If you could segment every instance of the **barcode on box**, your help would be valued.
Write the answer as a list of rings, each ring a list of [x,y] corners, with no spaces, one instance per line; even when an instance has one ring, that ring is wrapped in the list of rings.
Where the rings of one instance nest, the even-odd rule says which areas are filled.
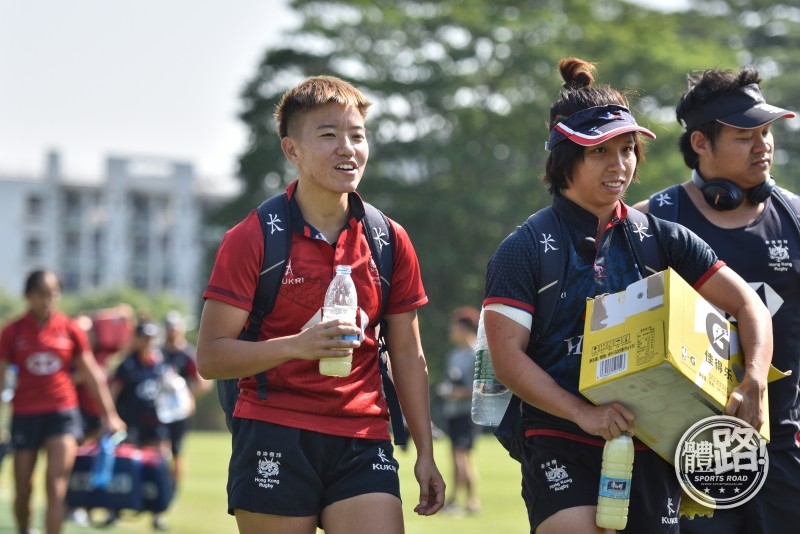
[[[616,374],[624,372],[628,369],[628,352],[626,351],[621,353],[608,357],[598,362],[596,374],[596,379],[598,380],[603,379]]]

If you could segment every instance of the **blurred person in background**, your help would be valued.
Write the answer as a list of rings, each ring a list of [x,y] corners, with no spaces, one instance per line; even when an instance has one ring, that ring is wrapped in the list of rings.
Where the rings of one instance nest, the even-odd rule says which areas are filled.
[[[129,352],[116,369],[111,380],[111,391],[120,414],[128,426],[127,442],[139,447],[154,447],[159,449],[164,457],[170,462],[171,448],[169,429],[159,418],[157,402],[161,388],[162,376],[166,373],[175,373],[174,369],[166,362],[164,355],[158,347],[159,326],[147,319],[141,319],[136,327]],[[161,514],[153,513],[152,527],[157,530],[166,530],[166,524]],[[118,511],[110,511],[106,526],[112,525],[119,517]]]
[[[134,310],[130,305],[122,303],[114,307],[91,311],[82,315],[76,319],[87,334],[96,360],[107,377],[118,363],[118,357],[124,355],[124,349],[131,340],[136,322]],[[99,438],[103,431],[101,421],[102,408],[93,398],[82,373],[74,371],[73,376],[77,389],[80,409],[83,422],[84,438],[86,442]]]
[[[0,336],[0,376],[4,376],[8,365],[15,365],[18,370],[17,386],[13,400],[12,438],[15,484],[14,513],[19,533],[35,532],[31,527],[31,500],[33,489],[33,477],[40,448],[44,448],[47,460],[45,525],[47,534],[60,533],[66,510],[65,497],[79,442],[83,435],[76,390],[71,373],[73,367],[86,378],[86,383],[103,409],[102,426],[112,432],[123,430],[126,426],[118,416],[102,370],[95,360],[86,334],[75,322],[59,310],[60,284],[55,272],[37,269],[29,274],[25,282],[24,295],[29,309],[23,316],[6,324]]]
[[[473,423],[471,413],[471,402],[474,373],[477,330],[480,312],[475,307],[465,306],[454,310],[451,314],[449,324],[449,338],[453,347],[447,355],[444,379],[436,386],[436,393],[443,401],[443,414],[447,421],[446,432],[451,444],[453,467],[453,477],[445,510],[452,512],[461,512],[457,499],[461,492],[464,496],[464,509],[468,514],[477,513],[480,509],[480,502],[477,492],[477,472],[473,464],[472,453],[475,441],[480,431],[479,426]]]
[[[170,311],[166,316],[164,323],[164,329],[165,337],[162,352],[166,362],[172,366],[189,387],[193,401],[208,392],[213,386],[213,381],[207,380],[200,376],[197,370],[195,348],[186,338],[186,325],[184,319],[178,311]],[[167,423],[170,438],[172,457],[172,477],[177,490],[183,471],[182,446],[185,435],[190,425],[190,416]],[[194,402],[191,409],[194,414]]]

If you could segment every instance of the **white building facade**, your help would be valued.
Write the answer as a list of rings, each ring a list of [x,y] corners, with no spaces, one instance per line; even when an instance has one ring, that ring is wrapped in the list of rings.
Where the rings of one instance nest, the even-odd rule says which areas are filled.
[[[232,192],[207,188],[196,178],[191,164],[162,158],[108,157],[104,177],[93,180],[70,179],[62,175],[59,154],[49,152],[43,177],[0,176],[0,225],[6,230],[0,233],[0,249],[5,257],[0,263],[0,283],[10,294],[21,295],[26,276],[32,269],[49,268],[60,274],[63,293],[74,293],[114,287],[134,287],[152,294],[167,292],[184,301],[189,309],[195,309],[205,287],[202,262],[210,239],[219,242],[219,234],[209,236],[202,223],[206,214],[228,198]]]

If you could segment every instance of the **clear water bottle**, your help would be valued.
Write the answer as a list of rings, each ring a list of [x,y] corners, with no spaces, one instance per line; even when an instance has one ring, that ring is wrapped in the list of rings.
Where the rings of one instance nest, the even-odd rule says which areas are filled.
[[[185,379],[176,372],[172,366],[166,365],[159,378],[159,391],[155,401],[156,412],[158,420],[162,423],[168,424],[184,420],[191,416],[194,410],[194,401],[188,385]]]
[[[6,403],[10,403],[13,399],[17,385],[18,375],[18,366],[11,364],[6,367],[5,376],[0,378],[0,402]]]
[[[11,364],[6,367],[5,376],[0,376],[0,462],[2,461],[4,450],[10,440],[10,433],[12,414],[12,410],[11,403],[14,397],[17,384],[18,374],[18,369],[16,365]]]
[[[605,443],[602,458],[602,468],[598,494],[598,500],[596,516],[596,523],[598,527],[603,528],[621,530],[626,527],[627,522],[634,454],[634,446],[631,436],[624,434]]]
[[[511,391],[494,377],[495,376],[485,333],[484,320],[484,312],[482,308],[480,316],[477,335],[471,414],[473,422],[480,425],[489,426],[497,426],[500,422],[511,399]]]
[[[357,298],[355,285],[351,277],[351,267],[347,265],[337,265],[336,273],[327,290],[322,311],[322,320],[327,320],[335,318],[340,318],[355,322],[357,309]],[[319,359],[319,372],[324,375],[341,377],[350,375],[352,360],[352,349],[346,355],[341,357]],[[359,335],[344,335],[342,339],[357,340]]]

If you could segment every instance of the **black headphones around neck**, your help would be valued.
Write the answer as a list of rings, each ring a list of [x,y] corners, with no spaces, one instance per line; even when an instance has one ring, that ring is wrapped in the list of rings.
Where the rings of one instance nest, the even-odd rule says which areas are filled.
[[[764,202],[771,194],[775,186],[775,181],[769,176],[765,182],[744,191],[732,181],[725,179],[718,179],[704,180],[694,168],[692,174],[692,182],[699,188],[708,204],[713,208],[720,211],[734,210],[741,205],[745,197],[754,205]]]

